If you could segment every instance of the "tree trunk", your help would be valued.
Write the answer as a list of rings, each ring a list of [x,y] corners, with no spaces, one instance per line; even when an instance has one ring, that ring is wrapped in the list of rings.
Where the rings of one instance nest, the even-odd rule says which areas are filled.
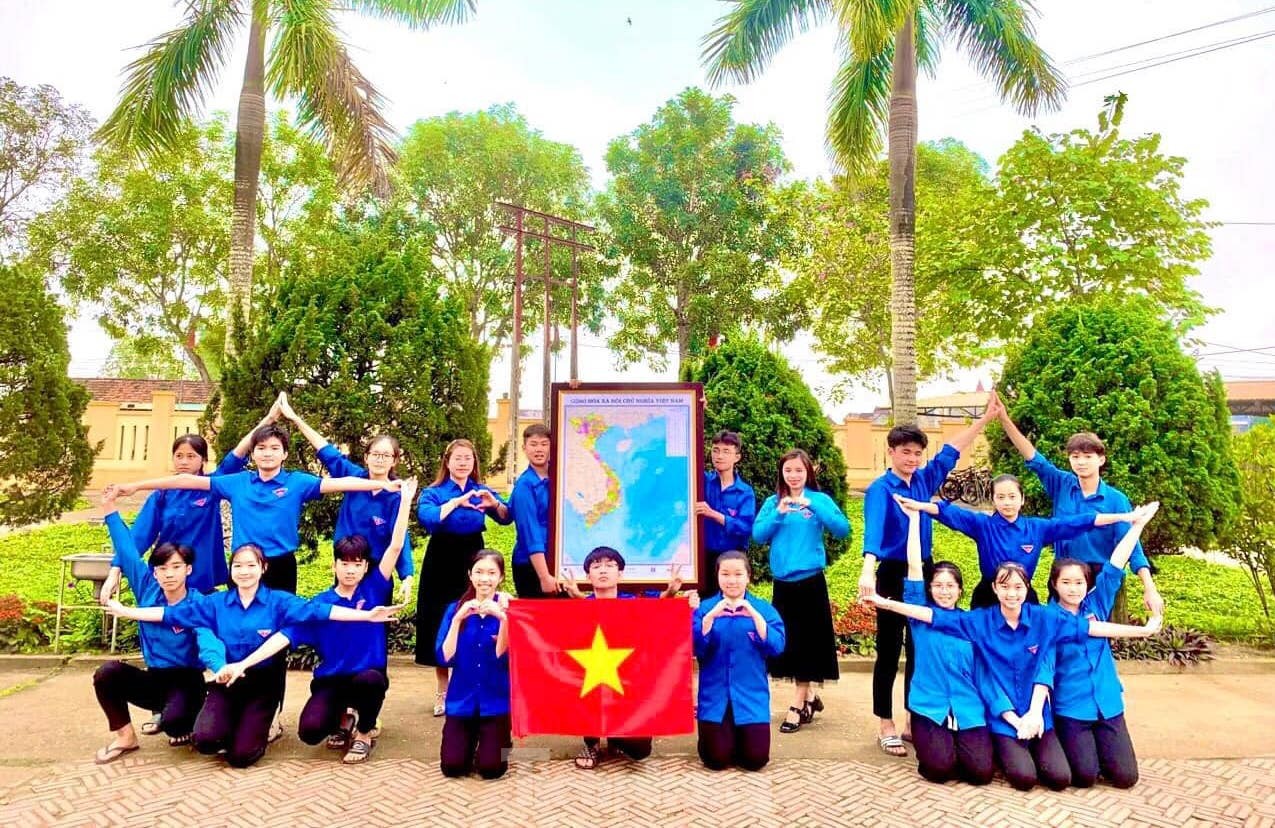
[[[227,308],[226,354],[233,354],[235,337],[234,322],[236,308],[245,322],[249,318],[251,309],[255,230],[255,211],[265,123],[264,80],[264,53],[267,21],[254,13],[250,27],[247,58],[236,123],[234,182],[230,259],[230,301]]]
[[[183,343],[183,349],[187,358],[188,358],[196,370],[202,382],[212,384],[212,379],[210,373],[204,360],[198,353],[194,347]]]
[[[916,102],[916,59],[913,22],[909,17],[896,37],[889,111],[888,142],[890,218],[891,288],[893,404],[894,425],[916,423],[916,314],[914,276],[915,236],[915,179],[917,123]]]

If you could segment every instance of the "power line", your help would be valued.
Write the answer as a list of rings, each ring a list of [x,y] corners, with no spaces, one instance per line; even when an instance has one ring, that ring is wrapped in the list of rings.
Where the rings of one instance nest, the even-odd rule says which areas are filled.
[[[1201,44],[1177,51],[1158,54],[1121,64],[1112,65],[1091,70],[1069,77],[1069,81],[1076,81],[1105,73],[1134,67],[1138,67],[1166,58],[1193,55],[1197,52],[1217,46],[1240,45],[1259,35],[1269,34],[1272,30],[1265,32],[1250,33],[1227,39]]]
[[[1071,88],[1076,88],[1102,82],[1149,69],[1212,53],[1266,39],[1275,36],[1275,30],[1271,30],[1234,42],[1227,43],[1210,48],[1143,66],[1080,82],[1071,86]]]

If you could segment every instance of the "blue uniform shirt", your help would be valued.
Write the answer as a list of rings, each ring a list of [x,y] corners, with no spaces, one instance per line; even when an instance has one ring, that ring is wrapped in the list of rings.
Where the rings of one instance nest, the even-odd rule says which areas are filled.
[[[488,486],[474,483],[471,479],[466,479],[464,490],[449,478],[438,485],[425,488],[418,499],[418,519],[426,531],[432,534],[441,531],[453,534],[473,534],[483,532],[488,514],[498,523],[508,524],[512,518],[501,520],[494,508],[482,511],[462,506],[454,509],[445,520],[440,520],[441,509],[443,504],[465,492],[490,491],[503,503],[503,499]]]
[[[150,669],[184,668],[203,669],[206,660],[216,663],[224,649],[210,631],[204,628],[193,628],[189,625],[144,623],[139,625],[139,635],[144,660]],[[168,607],[167,600],[150,567],[143,561],[124,521],[116,511],[106,515],[105,521],[115,552],[112,565],[120,568],[133,593],[138,607]],[[188,591],[187,596],[178,606],[190,603],[198,594]]]
[[[448,660],[443,656],[442,647],[460,602],[454,602],[446,608],[436,639],[436,656],[439,665],[452,668],[445,704],[447,715],[465,717],[507,715],[510,711],[510,681],[508,652],[496,657],[496,641],[501,621],[494,616],[471,615],[463,621],[458,634],[456,651],[452,659]]]
[[[232,548],[237,549],[245,544],[253,544],[261,548],[267,558],[276,557],[295,551],[300,544],[298,530],[302,508],[305,503],[320,497],[320,478],[304,472],[282,470],[271,480],[262,480],[257,471],[242,471],[235,474],[210,478],[211,492],[230,501],[233,512]]]
[[[984,702],[979,690],[979,683],[986,680],[980,658],[969,641],[946,633],[929,624],[909,619],[909,625],[915,648],[917,666],[908,692],[907,709],[941,726],[950,723],[956,730],[966,730],[986,725]],[[907,604],[935,607],[928,599],[923,581],[909,579],[904,582],[903,598]]]
[[[980,571],[984,579],[991,579],[1000,563],[1011,562],[1022,564],[1029,578],[1033,577],[1044,547],[1063,540],[1076,537],[1094,528],[1094,516],[1091,512],[1046,519],[1021,515],[1013,522],[1008,521],[997,511],[989,515],[940,502],[938,518],[939,522],[974,539],[977,547]]]
[[[206,593],[228,582],[228,572],[220,507],[222,498],[210,491],[190,490],[161,490],[150,493],[133,522],[131,532],[136,549],[143,552],[160,543],[169,542],[189,546],[196,552],[187,586]],[[247,460],[228,451],[210,477],[237,473],[245,467]]]
[[[387,491],[369,492],[344,492],[333,536],[334,542],[356,534],[365,538],[369,544],[374,568],[384,555],[390,543],[401,499],[400,493]],[[367,469],[351,461],[335,447],[329,444],[320,449],[317,456],[331,477],[353,477],[370,479]],[[410,537],[405,536],[403,546],[395,568],[401,580],[415,574]]]
[[[1074,473],[1061,471],[1038,452],[1026,464],[1040,479],[1053,504],[1054,517],[1083,513],[1120,513],[1132,511],[1132,505],[1124,493],[1100,480],[1096,492],[1087,498],[1081,490],[1079,480]],[[1091,564],[1100,564],[1109,560],[1116,546],[1130,528],[1128,524],[1117,523],[1108,525],[1074,539],[1060,542],[1055,547],[1055,558],[1069,557]],[[1140,542],[1135,546],[1130,559],[1130,567],[1133,573],[1150,566]]]
[[[225,646],[225,659],[234,662],[241,661],[253,652],[274,633],[290,626],[327,620],[330,616],[332,605],[308,601],[289,593],[259,586],[251,603],[245,608],[235,587],[205,596],[196,596],[164,610],[163,623],[185,626],[207,627]],[[215,672],[225,664],[208,664],[209,669]]]
[[[1112,718],[1124,712],[1122,690],[1109,640],[1088,635],[1088,620],[1107,621],[1124,577],[1123,571],[1115,569],[1108,561],[1101,571],[1092,590],[1081,603],[1074,634],[1060,638],[1053,703],[1055,712],[1068,718],[1087,721]]]
[[[730,486],[722,487],[718,473],[714,470],[705,473],[705,501],[709,507],[725,515],[725,524],[718,524],[716,520],[706,518],[702,521],[705,533],[705,548],[712,553],[733,550],[747,551],[756,515],[756,502],[754,490],[736,474]]]
[[[1068,626],[1057,608],[1023,603],[1018,626],[1012,629],[1004,618],[999,605],[968,611],[934,609],[934,627],[938,631],[963,638],[973,643],[986,668],[979,687],[989,714],[989,727],[993,733],[1016,738],[1016,731],[1001,716],[1010,709],[1020,716],[1029,710],[1035,684],[1054,687],[1057,642]],[[1043,707],[1043,719],[1046,732],[1054,727],[1049,701]]]
[[[767,623],[767,633],[764,641],[757,635],[755,623],[748,612],[740,610],[717,617],[708,635],[701,633],[704,616],[723,599],[723,595],[717,594],[701,603],[692,616],[692,635],[694,652],[700,663],[697,719],[721,724],[729,704],[735,725],[765,724],[770,722],[770,694],[766,659],[782,654],[786,641],[783,621],[770,603],[750,593],[746,598]]]
[[[387,670],[387,638],[384,624],[371,622],[339,622],[330,620],[288,627],[282,631],[294,645],[306,644],[315,648],[322,659],[313,671],[316,678],[338,675],[353,675],[368,669]],[[334,587],[314,597],[312,603],[363,610],[389,604],[391,584],[376,567],[371,567],[357,586],[351,598],[340,596]]]
[[[895,493],[921,502],[930,501],[960,458],[959,450],[950,445],[945,445],[931,460],[913,474],[910,483],[905,482],[890,469],[871,483],[864,495],[864,554],[873,554],[880,560],[907,561],[908,518],[892,497]],[[922,513],[920,530],[923,561],[931,558],[932,529],[930,516]]]
[[[516,539],[511,560],[515,564],[529,564],[531,554],[542,554],[546,552],[549,513],[549,478],[542,478],[530,465],[516,480],[509,501],[510,514],[516,526]]]
[[[810,503],[807,507],[782,514],[778,512],[778,495],[772,495],[764,502],[753,526],[753,538],[759,543],[770,545],[769,556],[771,569],[776,580],[795,581],[814,575],[825,568],[827,561],[823,538],[825,530],[837,538],[847,538],[850,529],[848,520],[834,501],[822,492],[806,489],[804,495]]]

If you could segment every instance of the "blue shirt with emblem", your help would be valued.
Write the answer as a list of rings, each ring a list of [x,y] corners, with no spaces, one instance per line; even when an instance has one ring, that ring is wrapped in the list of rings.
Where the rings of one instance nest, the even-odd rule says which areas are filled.
[[[264,481],[257,471],[242,471],[235,474],[210,478],[211,492],[230,501],[233,512],[232,548],[237,549],[246,544],[253,544],[259,547],[268,559],[296,551],[299,545],[298,527],[304,503],[321,497],[320,478],[304,472],[281,470],[275,477]]]
[[[440,519],[443,504],[465,492],[474,492],[485,490],[492,493],[501,504],[506,502],[488,486],[476,483],[470,478],[466,478],[464,490],[450,478],[437,485],[425,488],[418,499],[418,518],[424,529],[431,534],[441,531],[446,533],[463,535],[480,533],[484,530],[486,518],[490,515],[497,523],[508,525],[511,521],[511,517],[502,520],[494,507],[486,510],[482,510],[459,506],[451,511],[446,519]]]
[[[736,474],[731,484],[723,488],[718,472],[714,470],[705,473],[705,501],[709,507],[725,516],[725,524],[719,524],[715,519],[707,518],[702,519],[705,535],[705,546],[708,551],[714,553],[733,550],[747,551],[756,517],[756,498],[754,490]]]
[[[1094,495],[1085,496],[1075,473],[1061,471],[1038,452],[1025,464],[1041,481],[1053,504],[1054,517],[1086,513],[1124,513],[1132,510],[1132,505],[1125,494],[1100,479]],[[1105,526],[1073,539],[1059,542],[1055,548],[1055,558],[1070,557],[1092,565],[1108,562],[1116,546],[1130,528],[1129,524],[1118,523]],[[1130,558],[1130,568],[1135,573],[1150,566],[1140,542],[1135,547]]]
[[[530,466],[517,478],[509,499],[509,510],[516,527],[516,538],[511,560],[515,564],[530,564],[530,555],[546,553],[549,512],[549,482],[547,477],[543,478]]]
[[[933,626],[937,631],[965,639],[973,644],[987,669],[981,675],[979,690],[988,708],[990,729],[995,734],[1016,738],[1016,730],[1001,716],[1011,710],[1020,716],[1029,710],[1035,685],[1054,686],[1057,642],[1067,628],[1067,623],[1057,608],[1023,603],[1017,627],[1011,627],[1005,619],[999,605],[967,611],[933,608]],[[1045,731],[1053,729],[1051,706],[1047,700],[1042,711]]]
[[[913,473],[910,482],[906,482],[890,469],[871,483],[864,495],[864,554],[872,554],[879,560],[907,561],[908,518],[893,498],[894,493],[923,502],[930,501],[961,457],[956,447],[946,444],[931,460]],[[930,516],[922,513],[920,531],[923,561],[932,558],[932,526]]]
[[[464,619],[458,633],[456,650],[450,661],[443,656],[443,644],[461,602],[454,602],[446,608],[436,641],[436,656],[439,666],[451,667],[451,678],[448,686],[445,705],[447,715],[466,717],[507,715],[510,711],[510,681],[508,652],[496,656],[496,642],[501,620],[492,614],[485,617],[475,614]]]
[[[744,610],[729,611],[715,619],[707,636],[702,633],[703,619],[724,597],[719,593],[702,602],[692,616],[692,635],[694,652],[700,663],[697,718],[702,721],[721,724],[729,704],[735,725],[761,724],[770,722],[770,692],[766,660],[783,652],[786,642],[784,622],[770,603],[749,593],[745,599],[766,621],[766,639],[759,638],[752,616]]]
[[[144,660],[150,669],[186,668],[201,669],[207,665],[224,663],[224,648],[209,629],[186,624],[167,623],[163,624],[144,623],[139,625],[139,636]],[[106,515],[105,522],[114,550],[112,566],[119,567],[127,580],[138,607],[169,607],[167,600],[152,570],[143,560],[126,524],[116,511]],[[182,606],[196,599],[197,593],[188,592],[186,598],[176,606]]]
[[[232,662],[242,661],[274,633],[289,626],[325,621],[330,617],[332,605],[309,601],[292,594],[259,586],[251,602],[245,607],[240,598],[238,589],[234,588],[204,596],[196,596],[164,610],[163,623],[208,628],[225,646],[225,659]],[[215,672],[224,666],[223,662],[206,665]]]
[[[933,625],[909,619],[909,626],[916,652],[916,667],[907,697],[907,709],[941,726],[948,725],[957,731],[986,726],[984,700],[979,689],[980,682],[986,681],[981,660],[968,640],[944,632]],[[937,608],[927,597],[924,581],[907,579],[904,583],[903,599],[906,603]]]
[[[319,653],[320,661],[313,671],[316,678],[340,675],[353,675],[368,669],[387,670],[387,636],[384,624],[369,622],[340,622],[328,620],[288,627],[282,631],[294,646],[309,645]],[[311,603],[359,610],[367,610],[389,604],[392,585],[374,565],[366,573],[349,598],[341,596],[334,587],[314,596]]]
[[[797,581],[814,575],[826,568],[827,560],[823,537],[825,531],[837,538],[848,537],[850,529],[848,520],[832,498],[822,492],[806,489],[803,496],[810,502],[808,506],[782,513],[778,512],[778,495],[772,495],[764,502],[754,524],[753,537],[758,543],[770,545],[769,560],[774,578],[784,581]]]
[[[995,511],[990,515],[958,507],[946,502],[939,502],[938,522],[972,538],[976,542],[980,571],[984,579],[990,579],[1002,562],[1021,563],[1031,580],[1038,565],[1043,547],[1060,541],[1076,537],[1094,529],[1094,515],[1090,513],[1073,514],[1054,518],[1040,518],[1021,515],[1011,522]]]
[[[196,552],[187,586],[207,593],[228,582],[228,571],[220,506],[223,498],[211,491],[173,489],[151,492],[134,520],[130,531],[137,549],[144,551],[157,544],[169,542],[191,547]],[[241,472],[248,461],[229,451],[209,477],[216,477]]]
[[[1110,644],[1106,638],[1088,636],[1088,620],[1108,621],[1116,597],[1124,578],[1124,572],[1106,562],[1096,580],[1094,587],[1082,601],[1076,618],[1077,622],[1070,634],[1062,637],[1059,644],[1053,703],[1055,713],[1071,719],[1090,721],[1113,718],[1124,713],[1122,690]],[[1070,615],[1058,604],[1060,611]]]
[[[357,491],[344,493],[333,534],[334,542],[353,535],[361,535],[370,545],[373,568],[383,557],[390,543],[401,499],[400,493],[381,490],[374,492]],[[351,461],[334,446],[328,444],[318,451],[318,457],[330,476],[369,479],[370,475],[365,467]],[[394,568],[401,579],[411,576],[415,573],[410,537],[405,536],[402,550]]]

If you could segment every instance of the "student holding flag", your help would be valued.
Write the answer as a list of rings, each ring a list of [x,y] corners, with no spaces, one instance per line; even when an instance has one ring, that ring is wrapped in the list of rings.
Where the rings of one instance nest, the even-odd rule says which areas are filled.
[[[778,730],[782,733],[793,733],[825,707],[812,685],[839,678],[836,645],[825,573],[827,559],[823,537],[826,532],[837,538],[847,538],[850,530],[847,518],[833,499],[817,489],[813,465],[805,450],[793,449],[781,456],[775,491],[763,504],[753,528],[753,540],[770,546],[769,559],[774,578],[773,604],[785,624],[787,644],[783,652],[770,661],[771,675],[795,680],[794,700]]]
[[[732,765],[755,772],[768,764],[770,748],[770,692],[766,660],[782,653],[786,644],[784,622],[769,602],[747,592],[751,572],[746,553],[732,549],[717,556],[715,578],[721,592],[701,601],[692,618],[693,651],[701,663],[697,710],[699,736],[698,753],[706,767],[719,771]]]

